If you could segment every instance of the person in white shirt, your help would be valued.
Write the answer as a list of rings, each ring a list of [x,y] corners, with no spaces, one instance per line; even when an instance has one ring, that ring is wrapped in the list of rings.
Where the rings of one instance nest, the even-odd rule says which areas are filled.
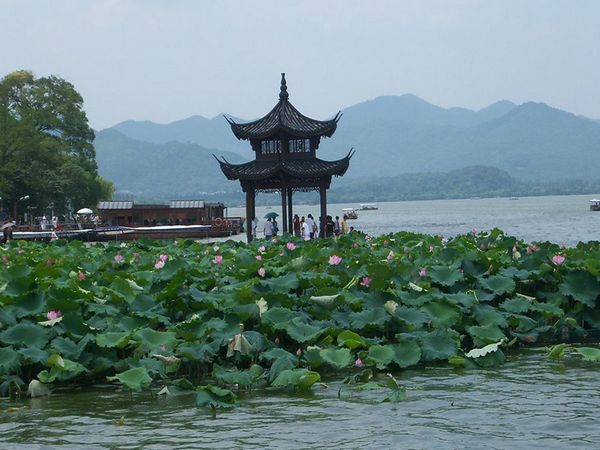
[[[301,219],[301,230],[302,236],[305,240],[309,240],[311,239],[312,227],[305,219],[303,216]]]

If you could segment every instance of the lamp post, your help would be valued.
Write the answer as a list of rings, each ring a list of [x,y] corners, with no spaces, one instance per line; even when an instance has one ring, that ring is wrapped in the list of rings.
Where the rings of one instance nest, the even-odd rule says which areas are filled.
[[[13,209],[13,220],[15,220],[18,224],[17,206],[18,202],[27,200],[31,197],[28,195],[26,195],[19,198],[19,199],[14,202]]]

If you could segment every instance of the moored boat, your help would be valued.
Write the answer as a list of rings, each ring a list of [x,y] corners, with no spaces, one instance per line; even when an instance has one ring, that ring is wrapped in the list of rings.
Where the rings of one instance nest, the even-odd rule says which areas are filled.
[[[363,204],[360,204],[360,210],[378,210],[378,207],[376,203],[367,203]]]
[[[600,199],[591,199],[590,201],[589,199],[590,205],[590,210],[593,211],[600,211]]]
[[[357,209],[353,208],[344,208],[342,209],[343,215],[345,215],[347,219],[358,219],[358,213]]]

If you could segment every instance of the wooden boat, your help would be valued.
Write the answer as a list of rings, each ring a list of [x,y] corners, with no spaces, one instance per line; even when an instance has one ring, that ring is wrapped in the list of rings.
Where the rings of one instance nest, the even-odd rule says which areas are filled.
[[[347,219],[358,219],[358,213],[357,209],[353,208],[344,208],[342,209],[343,215],[345,215]]]
[[[600,211],[600,199],[593,199],[589,200],[590,204],[590,211]]]
[[[378,210],[378,207],[376,203],[367,203],[363,204],[360,204],[360,210]]]

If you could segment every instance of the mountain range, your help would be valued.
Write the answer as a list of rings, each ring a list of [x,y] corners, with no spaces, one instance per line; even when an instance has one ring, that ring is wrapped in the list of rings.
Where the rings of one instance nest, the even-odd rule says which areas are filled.
[[[356,151],[345,178],[392,176],[414,173],[447,172],[478,165],[501,169],[517,180],[543,182],[571,180],[598,180],[597,167],[600,160],[600,123],[541,103],[528,102],[520,105],[507,101],[500,101],[478,111],[462,108],[443,108],[429,103],[413,95],[379,97],[344,109],[337,131],[331,139],[323,139],[317,154],[320,158],[330,160],[342,157],[352,146]],[[127,191],[136,196],[152,197],[160,194],[170,199],[175,194],[185,195],[223,190],[229,192],[239,191],[239,184],[226,181],[211,153],[223,156],[231,162],[244,162],[254,157],[248,142],[239,141],[234,137],[226,120],[221,116],[210,119],[199,116],[166,124],[126,121],[98,133],[95,143],[100,174],[114,183],[119,191]],[[177,184],[171,195],[165,185]]]

